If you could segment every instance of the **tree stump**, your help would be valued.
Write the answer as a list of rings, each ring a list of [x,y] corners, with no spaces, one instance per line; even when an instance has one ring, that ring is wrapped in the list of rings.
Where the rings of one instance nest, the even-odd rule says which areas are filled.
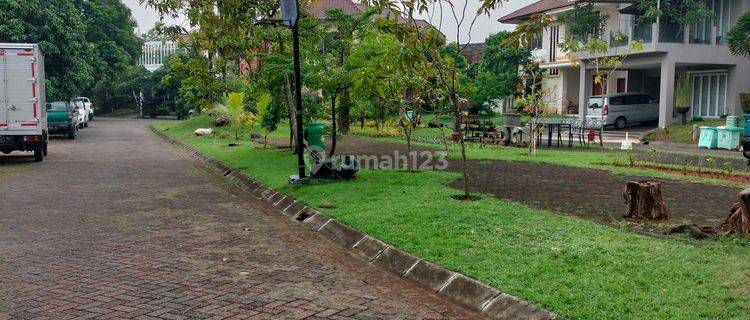
[[[624,193],[625,203],[629,206],[625,218],[641,219],[646,218],[650,220],[668,220],[667,209],[664,203],[662,192],[662,183],[654,181],[627,181],[626,188]]]
[[[746,189],[739,193],[740,202],[738,202],[731,208],[730,213],[721,226],[722,232],[726,234],[733,232],[739,232],[745,235],[750,235],[750,189]]]

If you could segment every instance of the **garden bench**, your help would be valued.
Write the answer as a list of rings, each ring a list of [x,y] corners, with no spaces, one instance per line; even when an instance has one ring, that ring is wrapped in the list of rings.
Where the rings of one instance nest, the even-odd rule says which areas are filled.
[[[603,146],[603,136],[604,120],[599,118],[588,118],[585,120],[581,120],[580,126],[575,127],[574,129],[577,133],[578,138],[580,144],[588,146],[590,142],[588,138],[589,134],[593,131],[594,138],[598,137],[599,142],[600,146]]]

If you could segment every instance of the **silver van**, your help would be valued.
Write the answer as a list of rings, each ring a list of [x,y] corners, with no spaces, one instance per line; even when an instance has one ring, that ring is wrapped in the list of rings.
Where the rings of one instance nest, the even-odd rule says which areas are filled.
[[[591,96],[588,101],[587,118],[599,118],[604,120],[604,125],[613,125],[618,129],[625,128],[628,124],[658,121],[659,115],[659,108],[658,99],[648,94],[642,93],[617,93],[615,94]]]

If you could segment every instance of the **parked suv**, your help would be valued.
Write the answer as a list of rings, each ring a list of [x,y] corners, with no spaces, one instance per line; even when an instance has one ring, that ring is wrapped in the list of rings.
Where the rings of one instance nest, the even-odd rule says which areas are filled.
[[[82,129],[86,127],[88,127],[88,116],[83,102],[77,99],[74,99],[70,102],[78,112],[78,123],[79,121],[78,127]]]
[[[93,121],[94,119],[94,112],[93,105],[88,97],[79,97],[75,99],[79,101],[83,104],[87,115],[87,121]]]
[[[72,102],[58,101],[56,102],[48,103],[46,108],[47,112],[47,120],[48,130],[50,134],[64,134],[70,139],[75,139],[79,124],[79,111]]]
[[[618,93],[616,94],[591,96],[588,101],[587,118],[600,118],[604,120],[604,125],[613,125],[618,129],[625,128],[628,124],[658,121],[659,115],[659,110],[658,99],[650,95],[643,93]]]

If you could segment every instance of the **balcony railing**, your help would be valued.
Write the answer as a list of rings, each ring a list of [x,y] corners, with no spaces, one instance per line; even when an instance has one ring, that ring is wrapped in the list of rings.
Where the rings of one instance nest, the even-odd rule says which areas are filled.
[[[670,43],[684,43],[685,41],[684,28],[681,24],[662,22],[659,24],[659,42]]]
[[[652,43],[652,34],[653,28],[651,24],[635,24],[632,29],[633,37],[634,40],[640,41],[644,43]]]
[[[615,31],[610,31],[609,36],[610,42],[610,46],[614,47],[618,47],[627,46],[630,41],[630,38],[628,34],[625,34],[619,31],[613,32]]]
[[[717,30],[716,26],[710,26],[697,30],[695,26],[685,26],[677,24],[663,22],[659,24],[638,24],[634,25],[629,29],[627,34],[623,32],[610,30],[608,34],[608,40],[611,47],[619,47],[628,45],[631,40],[639,41],[645,44],[652,43],[654,39],[653,35],[657,34],[658,42],[665,43],[704,44],[724,44],[720,42],[721,36],[717,35]]]

